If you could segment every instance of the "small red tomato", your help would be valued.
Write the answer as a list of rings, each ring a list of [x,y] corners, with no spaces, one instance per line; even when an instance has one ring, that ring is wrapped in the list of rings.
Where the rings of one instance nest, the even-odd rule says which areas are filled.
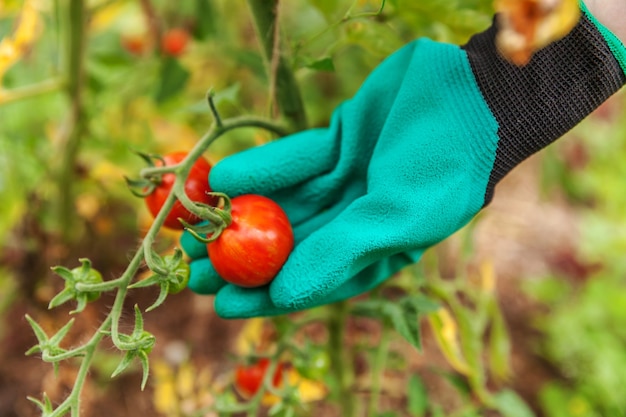
[[[189,33],[185,29],[177,28],[173,28],[164,33],[161,40],[161,49],[163,53],[170,56],[177,57],[181,55],[185,50],[189,41]]]
[[[121,43],[124,49],[130,53],[137,56],[141,55],[145,52],[146,48],[146,39],[145,35],[123,35],[121,39]]]
[[[270,363],[269,359],[263,358],[248,366],[240,365],[236,368],[235,382],[235,386],[241,395],[248,398],[254,396],[262,386],[265,375]],[[285,367],[285,363],[278,363],[272,381],[272,386],[276,388],[280,386],[282,382],[282,375]]]
[[[257,287],[269,283],[278,273],[287,259],[294,246],[293,230],[287,216],[280,206],[272,200],[260,195],[249,194],[236,197],[231,200],[232,210],[231,209],[232,222],[221,234],[216,240],[208,244],[208,253],[215,270],[224,280],[242,287]]]
[[[184,187],[186,193],[192,201],[203,203],[210,205],[216,205],[219,200],[215,197],[206,194],[211,191],[208,182],[208,176],[212,166],[205,158],[199,158],[192,167]],[[165,173],[161,178],[159,183],[151,193],[145,197],[145,201],[148,208],[152,215],[156,217],[172,189],[176,176],[172,173]],[[191,213],[177,200],[174,204],[165,221],[163,226],[173,229],[182,229],[184,228],[177,218],[183,218],[187,223],[192,224],[198,223],[201,219]],[[163,158],[166,166],[180,163],[186,156],[187,152],[175,152],[167,154]],[[159,160],[157,162],[158,167],[163,165]]]

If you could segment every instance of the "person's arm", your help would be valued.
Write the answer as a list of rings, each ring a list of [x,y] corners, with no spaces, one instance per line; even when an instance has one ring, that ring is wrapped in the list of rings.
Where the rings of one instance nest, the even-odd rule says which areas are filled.
[[[626,50],[623,44],[585,5],[581,4],[583,13],[577,23],[567,36],[536,51],[527,64],[518,66],[503,57],[496,41],[499,31],[498,21],[484,32],[474,35],[463,48],[466,52],[478,87],[498,124],[498,137],[495,161],[491,172],[485,200],[486,205],[491,200],[497,183],[515,167],[529,156],[539,151],[561,137],[622,87],[626,80]],[[615,24],[615,17],[607,22]]]
[[[585,3],[588,9],[595,17],[595,18],[607,28],[625,44],[626,44],[626,0],[586,0]]]

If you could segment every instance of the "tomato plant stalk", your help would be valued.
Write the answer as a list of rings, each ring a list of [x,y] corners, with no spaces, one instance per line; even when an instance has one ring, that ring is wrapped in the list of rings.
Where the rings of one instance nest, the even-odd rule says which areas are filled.
[[[356,415],[355,399],[352,390],[354,379],[353,362],[345,343],[344,344],[345,329],[349,311],[348,306],[346,302],[339,302],[329,306],[331,312],[328,316],[328,320],[327,325],[329,337],[329,354],[331,362],[333,374],[337,382],[338,390],[337,394],[342,417],[352,417]]]
[[[73,220],[75,215],[73,210],[76,161],[84,135],[86,127],[83,92],[84,72],[84,57],[86,42],[86,17],[84,0],[69,0],[65,14],[69,24],[65,40],[66,67],[65,71],[67,79],[65,84],[66,94],[70,102],[70,110],[63,130],[65,134],[62,141],[63,150],[61,163],[58,167],[57,182],[58,189],[57,198],[57,210],[58,226],[62,237],[65,242],[69,242],[74,237]]]
[[[279,0],[247,0],[254,18],[256,30],[260,41],[268,72],[268,77],[270,81],[270,109],[272,110],[274,104],[278,107],[278,111],[285,116],[296,131],[302,130],[307,127],[307,120],[301,93],[293,72],[290,66],[282,53],[280,39],[278,14],[279,6]]]

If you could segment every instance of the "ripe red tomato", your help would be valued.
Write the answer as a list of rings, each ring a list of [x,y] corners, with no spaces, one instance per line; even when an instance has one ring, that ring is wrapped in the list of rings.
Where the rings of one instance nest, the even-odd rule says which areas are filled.
[[[218,199],[214,197],[206,194],[211,191],[208,182],[208,176],[211,169],[211,165],[205,158],[199,158],[192,167],[184,187],[186,193],[192,201],[203,203],[210,205],[217,205]],[[155,187],[154,191],[145,197],[145,201],[148,208],[152,215],[156,217],[168,196],[172,188],[176,178],[174,174],[167,173],[162,176],[159,184]],[[164,223],[164,226],[173,229],[182,229],[184,228],[177,218],[181,218],[190,224],[198,223],[201,219],[191,213],[177,200],[174,204]],[[187,152],[174,152],[168,154],[163,157],[165,165],[174,165],[182,161],[186,156]],[[159,160],[157,162],[158,167],[163,165]]]
[[[231,200],[232,208],[231,214],[232,222],[221,234],[216,240],[208,244],[208,253],[215,270],[224,280],[242,287],[257,287],[269,283],[278,273],[287,259],[294,246],[293,230],[287,216],[280,206],[272,200],[260,195],[249,194],[236,197]]]
[[[179,28],[173,28],[164,33],[161,40],[161,49],[163,53],[170,56],[177,57],[181,55],[185,50],[189,41],[189,33],[185,29]]]
[[[241,395],[248,398],[254,396],[262,386],[265,375],[270,362],[268,358],[263,358],[248,366],[240,365],[237,367],[235,377],[235,386]],[[285,366],[282,362],[277,364],[275,372],[272,381],[272,386],[278,388],[282,382],[282,376]]]

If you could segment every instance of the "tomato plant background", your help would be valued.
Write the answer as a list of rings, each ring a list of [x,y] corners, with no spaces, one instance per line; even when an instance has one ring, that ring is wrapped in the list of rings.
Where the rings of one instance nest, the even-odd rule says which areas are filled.
[[[246,114],[270,115],[268,81],[249,11],[244,1],[173,1],[91,1],[85,57],[83,95],[85,130],[76,144],[65,136],[71,99],[61,89],[10,102],[0,94],[0,313],[0,416],[36,416],[36,408],[25,397],[45,391],[52,397],[62,396],[72,382],[74,368],[64,365],[56,378],[50,365],[23,354],[35,341],[24,319],[25,312],[37,318],[47,329],[57,329],[65,323],[70,307],[47,311],[47,304],[63,283],[49,271],[52,265],[76,266],[79,257],[89,257],[107,280],[120,273],[150,219],[143,203],[128,192],[122,177],[136,172],[142,163],[131,150],[162,153],[191,147],[210,124],[210,113],[204,99],[207,88],[213,87],[217,106],[224,117]],[[623,91],[556,145],[525,162],[500,185],[494,203],[470,226],[432,250],[420,268],[425,275],[439,275],[452,281],[483,264],[493,265],[495,292],[510,333],[512,375],[504,381],[490,381],[494,389],[515,392],[530,405],[534,413],[551,417],[624,414],[626,401],[617,388],[626,380],[626,305],[624,301],[626,233],[623,161],[626,155],[626,109]],[[388,2],[382,14],[375,16],[379,1],[299,0],[281,3],[282,38],[303,95],[310,126],[325,125],[334,106],[352,94],[376,63],[406,42],[421,35],[459,44],[490,23],[491,2],[482,0]],[[85,416],[126,415],[138,412],[185,415],[183,406],[213,395],[209,389],[235,367],[232,352],[251,324],[241,321],[223,321],[213,314],[210,299],[183,291],[146,317],[146,325],[157,337],[153,375],[146,393],[139,392],[140,371],[108,379],[118,360],[113,352],[102,352],[85,390]],[[382,385],[381,403],[387,415],[435,415],[440,410],[457,415],[482,415],[456,377],[453,353],[442,354],[432,327],[422,322],[422,353],[394,333]],[[52,3],[40,2],[35,7],[40,22],[30,45],[0,79],[3,92],[41,83],[63,74],[66,22],[56,20]],[[145,17],[147,3],[156,14],[161,28],[185,27],[192,36],[182,56],[166,57],[155,50],[136,55],[123,48],[123,37],[141,35],[150,29]],[[224,155],[271,139],[255,131],[235,131],[213,145],[207,156],[215,162]],[[365,345],[381,331],[379,321],[352,317],[346,335],[351,345]],[[86,310],[85,319],[71,331],[74,341],[94,328],[111,299],[105,295]],[[25,2],[12,0],[0,4],[0,39],[10,36]],[[373,362],[367,350],[353,350],[357,387],[368,387]],[[313,403],[309,415],[334,415],[332,381],[329,396]],[[156,297],[156,290],[133,291],[132,301],[147,307]],[[165,252],[175,244],[178,235],[164,230],[161,244]],[[356,388],[354,402],[367,396]],[[126,315],[132,320],[131,303]],[[69,176],[60,174],[69,166]]]

